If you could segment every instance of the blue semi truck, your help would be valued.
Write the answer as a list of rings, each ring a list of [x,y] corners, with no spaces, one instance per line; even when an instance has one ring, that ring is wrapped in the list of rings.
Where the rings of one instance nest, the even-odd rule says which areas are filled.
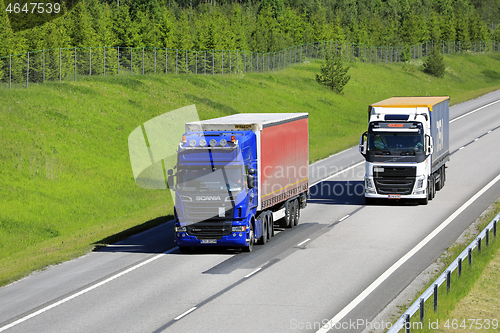
[[[239,114],[197,122],[187,123],[178,147],[176,167],[167,171],[168,187],[175,192],[175,238],[181,252],[191,251],[191,247],[210,246],[218,246],[241,249],[249,253],[256,242],[264,244],[274,235],[274,226],[277,221],[281,226],[290,228],[298,224],[301,210],[306,206],[308,187],[308,113],[257,113],[255,114]]]

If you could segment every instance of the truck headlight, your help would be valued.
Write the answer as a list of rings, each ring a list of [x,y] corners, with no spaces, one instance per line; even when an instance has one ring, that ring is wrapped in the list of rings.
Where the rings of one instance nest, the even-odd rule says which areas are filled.
[[[366,177],[365,175],[365,193],[376,194],[376,192],[375,188],[373,184],[373,180],[369,177]]]
[[[186,226],[176,226],[175,229],[176,232],[187,232],[187,230]]]
[[[418,189],[423,188],[424,183],[425,179],[425,175],[424,177],[421,177],[417,179],[417,183],[416,188]]]
[[[245,226],[233,226],[232,228],[232,232],[245,232],[246,228]]]

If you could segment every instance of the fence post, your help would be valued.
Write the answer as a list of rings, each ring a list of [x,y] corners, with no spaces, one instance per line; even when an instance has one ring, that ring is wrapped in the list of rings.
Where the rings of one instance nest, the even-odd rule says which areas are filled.
[[[490,245],[489,244],[489,229],[486,229],[485,236],[486,242],[486,246]]]
[[[229,51],[229,64],[230,74],[232,74],[231,58],[231,52],[229,49],[228,53]]]
[[[11,64],[11,56],[9,53],[9,89],[11,89],[11,79],[12,75]]]
[[[130,65],[131,75],[133,75],[133,49],[134,48],[130,47]]]
[[[154,47],[154,73],[156,76],[156,47]]]
[[[185,50],[186,62],[186,74],[188,74],[188,52],[189,51]]]
[[[176,74],[178,74],[178,49],[176,49],[176,60],[175,64],[176,70]]]
[[[447,293],[448,293],[451,287],[451,272],[452,271],[448,270],[446,272],[446,277],[447,289]]]
[[[462,258],[458,258],[458,275],[460,278],[462,271]]]
[[[206,49],[204,52],[204,75],[206,75]]]
[[[120,48],[118,45],[117,50],[117,75],[119,75],[120,65]]]
[[[89,76],[91,76],[91,69],[92,63],[92,59],[91,46],[89,49]]]
[[[197,57],[198,51],[195,51],[195,74],[197,74]]]
[[[481,251],[481,247],[482,239],[480,238],[479,237],[477,242],[478,246],[478,253],[482,252]]]
[[[62,70],[61,66],[62,68],[61,61],[61,47],[59,50],[59,63],[60,67],[59,65],[60,69],[59,78],[60,84],[61,82]]]
[[[165,48],[166,57],[165,58],[165,66],[166,64],[165,74],[168,74],[168,48]]]
[[[406,314],[405,321],[405,325],[404,323],[405,329],[405,333],[410,333],[410,329],[411,325],[410,320],[410,314]]]
[[[76,83],[77,68],[77,63],[76,50],[76,46],[75,48],[75,55],[74,59],[75,65],[75,81]]]
[[[221,66],[222,70],[222,76],[224,73],[224,50],[222,50],[222,60],[221,58],[222,62]]]
[[[43,53],[42,68],[42,81],[44,84],[45,80],[45,51],[43,48]]]
[[[27,80],[26,84],[27,83],[26,87],[28,88],[29,76],[29,51],[27,54]]]
[[[144,46],[142,49],[142,73],[144,76],[144,66],[145,68],[144,64],[145,66],[144,61]]]
[[[214,49],[212,49],[212,63],[213,75],[215,74],[215,70],[214,59]]]
[[[472,248],[469,248],[468,251],[468,263],[470,267],[472,263]]]
[[[493,233],[494,237],[496,237],[497,225],[497,221],[494,221],[493,228]]]
[[[420,322],[422,322],[424,317],[424,311],[425,313],[424,306],[425,308],[424,298],[421,298],[419,299],[420,303],[419,307],[420,313]]]
[[[436,312],[438,307],[438,285],[436,284],[434,284],[434,290],[433,294],[434,302],[434,312]]]
[[[106,64],[105,59],[106,61],[106,54],[105,52],[106,48],[104,45],[103,52],[103,74],[105,77],[105,73],[107,72],[105,72]]]

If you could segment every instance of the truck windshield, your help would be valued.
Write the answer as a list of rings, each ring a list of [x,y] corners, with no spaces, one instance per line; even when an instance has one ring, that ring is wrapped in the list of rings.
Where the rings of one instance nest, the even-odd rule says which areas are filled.
[[[417,152],[423,152],[424,145],[423,144],[423,136],[417,133],[391,132],[372,132],[368,134],[368,150],[376,153],[378,152],[382,154],[414,154]]]
[[[244,184],[241,167],[235,168],[229,167],[223,168],[215,168],[213,171],[212,168],[190,168],[180,169],[177,173],[177,183],[176,187],[178,190],[191,191],[217,191],[226,190],[234,192],[243,190]]]

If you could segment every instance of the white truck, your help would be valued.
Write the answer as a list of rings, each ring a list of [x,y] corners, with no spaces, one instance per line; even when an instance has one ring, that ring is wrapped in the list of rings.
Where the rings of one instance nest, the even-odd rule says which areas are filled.
[[[440,97],[393,97],[371,105],[368,110],[369,120],[368,131],[364,132],[360,138],[359,151],[366,158],[365,185],[365,199],[367,204],[371,204],[377,199],[416,199],[421,204],[425,205],[434,198],[435,192],[443,188],[446,178],[445,174],[446,168],[445,164],[449,159],[449,96]]]

